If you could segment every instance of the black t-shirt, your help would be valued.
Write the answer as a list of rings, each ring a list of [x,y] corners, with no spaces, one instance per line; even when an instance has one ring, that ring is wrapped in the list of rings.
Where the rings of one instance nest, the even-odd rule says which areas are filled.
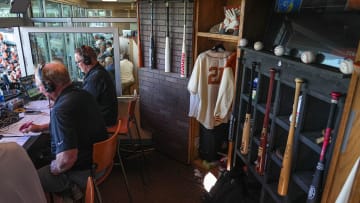
[[[90,70],[84,77],[83,88],[92,94],[95,98],[100,108],[101,113],[104,118],[106,126],[111,126],[116,124],[117,120],[118,111],[116,91],[113,81],[108,72],[99,64],[98,64]]]
[[[50,131],[52,146],[52,151],[54,155],[64,151],[77,148],[78,150],[78,158],[72,169],[74,170],[91,169],[93,146],[94,143],[104,140],[108,137],[107,134],[105,124],[94,98],[87,92],[81,89],[79,89],[73,86],[69,86],[63,90],[55,102],[50,115]]]

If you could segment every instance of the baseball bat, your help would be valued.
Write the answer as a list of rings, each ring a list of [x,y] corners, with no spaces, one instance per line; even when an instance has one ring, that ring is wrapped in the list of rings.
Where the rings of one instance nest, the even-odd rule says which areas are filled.
[[[280,173],[279,181],[278,186],[278,194],[282,196],[283,196],[287,195],[288,187],[290,176],[291,169],[292,155],[294,137],[295,131],[296,119],[296,115],[299,98],[301,87],[303,80],[299,78],[295,78],[295,84],[296,82],[294,100],[292,112],[292,118],[289,129],[288,135],[287,142],[283,158],[283,161]]]
[[[331,134],[332,128],[333,130],[334,117],[337,105],[339,98],[342,95],[338,92],[332,92],[331,95],[331,105],[327,123],[322,147],[319,160],[317,164],[316,168],[312,181],[311,185],[310,185],[307,199],[307,203],[315,203],[319,201],[320,195],[320,190],[322,181],[322,177],[324,172],[324,166],[325,156]]]
[[[186,17],[187,13],[186,10],[187,4],[187,0],[184,0],[184,22],[183,33],[182,48],[181,59],[180,76],[183,77],[187,77],[187,62],[186,45]]]
[[[258,155],[256,165],[256,170],[259,175],[264,175],[265,167],[266,154],[267,142],[268,127],[269,121],[269,115],[270,113],[272,96],[274,83],[276,70],[274,68],[270,68],[270,78],[268,90],[265,112],[263,123],[263,125],[260,138],[260,144],[258,148]]]
[[[169,28],[169,3],[170,2],[166,1],[166,20],[167,24],[166,33],[165,50],[165,72],[170,72],[170,45]]]
[[[151,28],[150,43],[149,54],[150,60],[149,58],[150,62],[150,67],[151,69],[155,69],[155,47],[153,26],[153,20],[154,16],[153,9],[153,2],[152,0],[150,1],[151,7]]]
[[[233,143],[235,131],[233,130],[237,128],[236,122],[237,120],[236,115],[238,115],[238,104],[240,100],[240,98],[239,96],[235,96],[234,99],[232,106],[232,113],[230,117],[229,123],[228,138],[228,144],[227,163],[227,170],[230,171],[233,157],[233,147],[234,143]],[[238,93],[240,90],[240,80],[236,80],[235,93],[235,95],[239,95]],[[233,60],[227,60],[225,67],[232,67]],[[237,78],[240,78],[241,71],[236,71],[237,73]]]
[[[242,135],[242,139],[240,151],[242,155],[243,153],[245,156],[248,152],[249,147],[250,131],[250,121],[251,117],[252,101],[252,93],[254,76],[254,72],[257,65],[257,63],[255,62],[253,62],[250,74],[250,79],[249,92],[248,96],[249,98],[248,102],[247,107],[244,124]]]
[[[143,59],[143,55],[141,43],[141,38],[140,33],[141,35],[140,26],[141,28],[140,23],[140,5],[138,4],[140,4],[138,1],[137,6],[137,13],[138,29],[137,35],[138,47],[138,65],[139,67],[143,67],[144,66]]]

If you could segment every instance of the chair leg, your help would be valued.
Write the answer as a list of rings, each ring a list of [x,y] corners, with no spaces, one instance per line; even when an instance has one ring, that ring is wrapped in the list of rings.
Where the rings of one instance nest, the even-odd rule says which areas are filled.
[[[144,151],[141,139],[140,131],[138,126],[137,123],[136,117],[132,118],[134,119],[135,126],[138,138],[138,144],[141,152],[142,158],[142,162],[140,162],[140,167],[142,180],[144,185],[146,185],[144,174],[144,168],[145,162],[146,160]]]
[[[121,167],[125,182],[127,191],[129,198],[129,202],[131,203],[133,202],[131,193],[129,187],[128,181],[126,173],[122,159],[120,152],[119,146],[121,145],[118,144],[117,150],[118,160],[119,158],[120,167]]]
[[[94,180],[94,175],[93,178],[93,183],[96,193],[96,198],[98,201],[96,202],[101,203],[103,202],[102,199],[100,191],[97,184],[96,183],[95,178]]]

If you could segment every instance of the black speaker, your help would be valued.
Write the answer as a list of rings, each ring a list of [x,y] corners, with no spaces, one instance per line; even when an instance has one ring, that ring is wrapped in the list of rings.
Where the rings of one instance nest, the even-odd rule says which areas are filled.
[[[46,92],[50,93],[54,91],[55,89],[55,85],[49,81],[46,81],[44,80],[42,74],[43,76],[43,67],[45,66],[42,66],[38,68],[38,73],[39,79],[43,85]]]
[[[11,1],[10,5],[11,3],[10,13],[26,13],[28,8],[30,4],[30,0],[11,0]]]
[[[81,52],[82,52],[81,54],[83,58],[83,63],[86,65],[91,65],[91,58],[88,54],[87,47],[85,46],[81,46]]]

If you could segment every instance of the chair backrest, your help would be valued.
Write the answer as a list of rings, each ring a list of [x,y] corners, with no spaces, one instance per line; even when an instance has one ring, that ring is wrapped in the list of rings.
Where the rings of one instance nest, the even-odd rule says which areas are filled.
[[[119,120],[118,126],[114,134],[112,135],[107,139],[103,141],[95,143],[93,146],[93,161],[95,165],[96,163],[95,173],[97,173],[103,171],[108,167],[112,165],[116,152],[117,140],[117,136],[121,126],[121,121]]]
[[[93,179],[90,175],[87,180],[87,183],[85,195],[85,203],[94,203],[95,201],[95,192]]]

